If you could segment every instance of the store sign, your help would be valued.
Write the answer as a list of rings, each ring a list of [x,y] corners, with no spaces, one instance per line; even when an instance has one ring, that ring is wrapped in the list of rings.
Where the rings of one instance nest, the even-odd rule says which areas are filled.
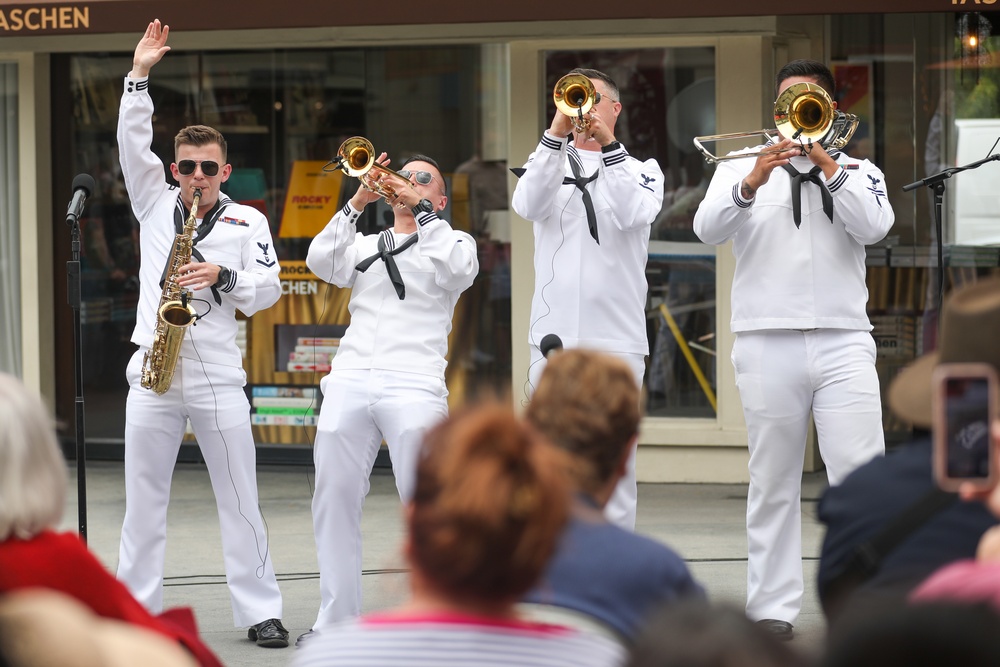
[[[308,295],[317,294],[319,278],[308,268],[305,261],[287,260],[281,262],[280,279],[282,295]]]
[[[90,7],[86,5],[50,5],[51,6],[15,7],[6,9],[0,8],[0,33],[12,34],[17,33],[72,31],[90,29]]]
[[[199,2],[192,0],[89,0],[85,3],[61,3],[48,0],[0,0],[0,37],[54,35],[136,33],[153,17],[158,17],[175,31],[246,30],[335,26],[341,27],[379,25],[382,15],[392,15],[396,24],[409,24],[564,21],[565,11],[561,5],[539,3],[535,0],[509,0],[503,3],[476,3],[465,0],[439,0],[431,14],[422,5],[404,0],[387,0],[381,13],[374,14],[363,4],[340,3],[332,13],[330,0],[298,0],[294,3],[255,3],[254,11],[246,11],[246,0],[214,0]],[[1000,6],[1000,0],[843,0],[831,5],[809,5],[791,4],[786,0],[713,0],[707,3],[654,0],[635,0],[627,5],[611,4],[592,8],[589,19],[659,19],[754,15],[837,14],[896,12],[974,11],[983,7]]]

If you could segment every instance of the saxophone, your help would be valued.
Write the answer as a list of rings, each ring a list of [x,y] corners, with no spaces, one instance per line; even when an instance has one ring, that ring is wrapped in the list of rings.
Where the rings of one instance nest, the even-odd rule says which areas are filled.
[[[154,334],[154,339],[151,347],[144,356],[140,382],[143,388],[150,389],[159,395],[166,393],[170,387],[177,362],[181,345],[188,327],[196,320],[198,314],[188,302],[190,293],[176,282],[179,269],[191,261],[194,231],[196,226],[196,216],[201,197],[201,189],[195,189],[191,208],[181,233],[176,235],[167,266]]]

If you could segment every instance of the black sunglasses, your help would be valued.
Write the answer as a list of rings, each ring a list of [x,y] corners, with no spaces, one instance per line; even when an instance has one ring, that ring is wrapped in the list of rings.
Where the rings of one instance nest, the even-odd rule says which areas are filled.
[[[201,161],[187,160],[182,160],[177,163],[178,172],[182,175],[187,176],[192,175],[199,164],[204,175],[210,177],[217,175],[220,169],[220,165],[217,162],[208,160]]]
[[[402,169],[397,172],[397,173],[408,181],[412,175],[418,184],[427,185],[431,183],[434,177],[430,172],[424,171],[419,171],[411,172],[410,170]]]

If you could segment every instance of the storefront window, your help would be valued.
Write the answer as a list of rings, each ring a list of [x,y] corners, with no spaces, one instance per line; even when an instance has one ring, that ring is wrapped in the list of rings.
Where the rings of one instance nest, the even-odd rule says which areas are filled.
[[[19,147],[18,106],[18,64],[0,62],[0,174],[5,174],[0,180],[0,371],[20,376],[22,371],[21,356],[21,331],[20,228],[18,174]]]
[[[309,444],[321,398],[317,389],[348,321],[348,292],[326,284],[309,273],[304,261],[310,241],[359,186],[357,179],[324,168],[347,137],[367,137],[376,152],[386,151],[396,166],[408,155],[422,153],[438,160],[448,182],[450,200],[445,216],[454,226],[474,234],[479,245],[481,271],[475,283],[459,300],[451,335],[447,379],[454,403],[484,388],[503,393],[510,384],[510,241],[505,225],[508,202],[504,156],[497,151],[507,143],[483,105],[507,66],[492,47],[450,46],[446,47],[170,54],[152,72],[149,89],[156,107],[154,151],[169,165],[176,131],[192,122],[213,125],[226,136],[233,175],[223,188],[232,198],[267,214],[282,268],[282,299],[243,324],[246,335],[240,338],[253,408],[252,418],[258,443],[273,445]],[[118,164],[115,130],[122,77],[130,68],[131,56],[82,55],[57,58],[55,67],[66,69],[75,109],[68,130],[73,152],[70,172],[92,172],[100,185],[88,204],[85,228],[84,272],[85,388],[92,409],[86,425],[89,439],[122,439],[126,387],[123,370],[134,348],[130,341],[138,292],[138,227],[131,212]],[[372,233],[392,225],[391,210],[383,202],[367,208],[358,228]]]
[[[648,415],[667,417],[714,417],[716,405],[715,298],[715,250],[699,242],[692,229],[693,216],[707,189],[713,170],[691,144],[694,136],[712,134],[715,130],[715,50],[705,47],[585,51],[556,51],[546,53],[546,89],[551,90],[560,77],[576,67],[595,68],[608,74],[618,83],[622,96],[623,112],[616,125],[616,136],[636,159],[656,158],[665,177],[663,209],[653,222],[646,273],[649,286],[647,316],[650,353],[645,380]],[[556,108],[550,97],[546,117],[550,119]]]
[[[947,178],[941,219],[944,271],[938,271],[938,233],[932,189],[921,186],[907,193],[902,188],[952,167],[981,160],[997,150],[995,143],[1000,137],[1000,61],[996,57],[1000,14],[979,12],[964,14],[884,14],[833,16],[831,22],[831,55],[838,78],[840,108],[862,116],[863,124],[847,149],[852,156],[869,158],[883,170],[896,221],[885,240],[868,249],[869,313],[878,350],[877,364],[883,396],[895,374],[912,359],[936,347],[939,299],[953,289],[998,270],[1000,235],[1000,198],[994,185],[997,168],[992,164]],[[908,438],[911,429],[885,409],[884,426],[888,444]]]

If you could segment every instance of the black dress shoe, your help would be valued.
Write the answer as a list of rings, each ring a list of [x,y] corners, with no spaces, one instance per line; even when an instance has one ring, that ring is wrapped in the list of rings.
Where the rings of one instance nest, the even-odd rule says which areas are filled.
[[[300,648],[303,646],[314,637],[316,636],[316,632],[312,629],[311,629],[303,633],[297,637],[296,643],[296,647]]]
[[[248,628],[248,638],[253,641],[259,646],[269,648],[283,648],[289,645],[288,639],[289,635],[288,631],[284,628],[279,619],[269,619]]]
[[[783,641],[787,641],[793,639],[793,625],[788,622],[775,619],[761,619],[756,624],[765,630],[777,639]]]

